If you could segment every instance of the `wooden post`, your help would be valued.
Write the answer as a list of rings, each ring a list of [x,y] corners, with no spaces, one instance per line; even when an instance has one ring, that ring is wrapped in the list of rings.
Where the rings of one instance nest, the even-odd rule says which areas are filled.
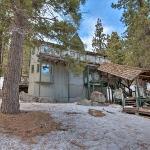
[[[136,79],[136,89],[137,89],[136,102],[137,107],[139,110],[140,104],[140,95],[138,83],[138,79]]]
[[[90,97],[90,90],[89,77],[89,66],[87,66],[87,80],[88,92],[88,100]]]
[[[125,99],[123,94],[123,90],[121,88],[122,94],[122,104],[124,110],[125,104]]]

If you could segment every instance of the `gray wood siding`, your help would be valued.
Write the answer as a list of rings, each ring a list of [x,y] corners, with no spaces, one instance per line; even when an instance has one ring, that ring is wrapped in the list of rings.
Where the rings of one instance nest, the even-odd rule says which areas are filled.
[[[72,102],[79,101],[79,100],[84,98],[85,96],[85,90],[83,80],[83,73],[82,73],[79,75],[75,75],[75,74],[70,72],[69,81],[70,95],[69,93],[70,97],[70,102]]]
[[[60,64],[56,65],[54,65],[54,89],[55,101],[60,102],[68,102],[68,72],[65,66]]]

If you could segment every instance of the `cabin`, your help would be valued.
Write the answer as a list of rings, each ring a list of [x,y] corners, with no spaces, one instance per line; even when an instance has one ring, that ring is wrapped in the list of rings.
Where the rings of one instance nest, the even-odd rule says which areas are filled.
[[[97,68],[100,64],[107,62],[108,62],[107,58],[103,55],[92,52],[85,51],[81,52],[79,52],[71,50],[66,51],[62,51],[53,47],[49,45],[41,45],[41,46],[32,50],[31,57],[30,65],[29,78],[29,83],[28,94],[35,96],[44,98],[48,98],[50,102],[55,102],[62,103],[73,102],[78,101],[85,98],[89,98],[90,94],[93,90],[100,89],[101,85],[100,86],[99,79],[100,77]],[[74,59],[81,62],[86,62],[86,65],[84,71],[79,74],[74,73],[71,68],[68,68],[67,62],[65,59],[66,56]]]
[[[41,46],[32,50],[30,64],[29,79],[29,83],[28,94],[31,95],[43,98],[48,98],[49,102],[66,103],[79,101],[82,99],[90,99],[91,93],[94,91],[98,91],[104,94],[108,102],[112,103],[113,102],[122,104],[125,109],[127,105],[134,108],[138,108],[143,106],[143,104],[150,105],[150,99],[148,87],[145,86],[150,83],[150,70],[133,67],[122,65],[114,64],[109,61],[104,55],[86,51],[79,52],[71,50],[62,51],[53,47],[49,45],[41,45]],[[66,57],[72,58],[77,61],[81,62],[85,62],[84,71],[77,75],[75,71],[74,73],[71,68],[68,67],[68,62],[66,61]],[[117,91],[121,96],[116,100]]]

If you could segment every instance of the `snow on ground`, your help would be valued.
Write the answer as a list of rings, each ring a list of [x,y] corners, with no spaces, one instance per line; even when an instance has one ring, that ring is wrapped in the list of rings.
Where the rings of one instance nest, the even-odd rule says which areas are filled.
[[[64,130],[66,127],[70,130],[62,131],[52,132],[46,135],[37,137],[35,138],[36,144],[30,144],[20,140],[18,137],[9,136],[0,134],[0,149],[3,150],[81,150],[125,150],[150,150],[150,119],[139,116],[132,115],[126,114],[121,112],[121,107],[117,105],[103,106],[105,107],[99,106],[100,107],[90,106],[84,106],[73,104],[53,104],[25,103],[21,103],[21,109],[26,110],[37,110],[46,111],[50,112],[53,117],[57,120],[63,124]],[[89,115],[88,112],[89,108],[98,110],[102,110],[106,115],[106,116],[98,118]],[[64,112],[77,112],[77,114],[72,114],[68,115],[68,114]]]

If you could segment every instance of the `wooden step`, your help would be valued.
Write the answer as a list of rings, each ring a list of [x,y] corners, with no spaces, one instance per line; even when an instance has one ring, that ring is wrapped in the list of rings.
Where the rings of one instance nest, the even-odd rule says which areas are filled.
[[[135,102],[130,102],[126,101],[125,103],[132,104],[137,103]]]
[[[146,116],[150,117],[150,108],[139,108],[139,109],[136,107],[125,106],[123,109],[123,113],[124,112],[131,114],[136,114],[137,112],[137,114]]]
[[[125,106],[131,106],[135,108],[136,106],[136,99],[133,97],[129,97],[131,98],[126,98],[125,101]]]
[[[123,109],[123,113],[124,112],[131,114],[134,114],[138,112],[138,109],[135,107],[124,107]]]
[[[136,102],[136,100],[124,100],[127,102]]]
[[[150,109],[143,108],[139,108],[139,114],[144,115],[150,116]]]
[[[125,105],[125,107],[134,107],[135,109],[136,105],[131,105],[133,106],[129,105]]]
[[[125,102],[125,105],[131,105],[132,106],[137,104],[134,102]]]
[[[135,102],[131,103],[126,102],[125,104],[131,105],[135,105],[136,103]]]

